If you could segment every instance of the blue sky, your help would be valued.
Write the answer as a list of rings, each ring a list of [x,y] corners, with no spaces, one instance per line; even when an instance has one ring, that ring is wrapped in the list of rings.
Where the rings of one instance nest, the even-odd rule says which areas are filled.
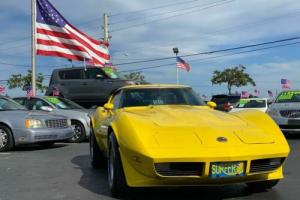
[[[251,44],[291,37],[300,36],[300,1],[294,0],[237,0],[218,6],[201,10],[201,5],[214,2],[213,0],[152,0],[150,5],[148,0],[87,0],[83,1],[61,0],[49,0],[63,14],[68,21],[86,33],[96,38],[102,38],[102,16],[104,12],[109,13],[111,35],[110,50],[113,63],[120,63],[148,59],[173,56],[172,47],[178,47],[181,55]],[[275,49],[199,61],[191,61],[205,59],[211,56],[222,56],[218,54],[184,58],[191,66],[191,72],[180,71],[180,83],[191,85],[197,92],[208,96],[219,93],[226,93],[226,85],[211,85],[210,79],[214,70],[221,70],[227,67],[232,67],[242,64],[246,67],[248,72],[257,83],[256,89],[260,90],[263,96],[267,95],[266,90],[280,91],[280,78],[287,78],[291,80],[293,89],[299,89],[300,83],[299,75],[300,71],[300,44]],[[30,0],[0,1],[0,20],[2,27],[0,34],[0,62],[24,65],[25,66],[11,66],[4,64],[0,64],[0,80],[7,80],[12,73],[25,73],[31,64],[30,57],[30,37],[31,31]],[[122,65],[117,68],[121,71],[137,69],[143,67],[154,66],[174,62],[174,66],[170,66],[143,71],[147,80],[153,83],[176,83],[176,76],[175,59],[157,62],[126,65]],[[47,75],[56,67],[70,64],[67,60],[59,58],[37,56],[37,71]],[[12,96],[26,94],[19,90],[11,90],[7,93]],[[252,93],[255,88],[250,86],[238,89],[239,91],[246,90]],[[127,29],[118,31],[115,30],[136,25],[141,25]],[[150,8],[156,8],[143,12],[134,12]],[[82,64],[76,61],[77,66]]]

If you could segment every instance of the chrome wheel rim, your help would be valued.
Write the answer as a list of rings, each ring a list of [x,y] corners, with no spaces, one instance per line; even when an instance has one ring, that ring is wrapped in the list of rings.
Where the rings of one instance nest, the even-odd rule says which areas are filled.
[[[76,124],[74,124],[72,125],[74,136],[73,134],[72,141],[76,141],[77,140],[82,136],[82,132],[83,132],[80,126]]]
[[[0,149],[5,148],[7,146],[8,142],[8,134],[5,130],[1,129],[0,130]]]
[[[114,169],[114,163],[115,153],[113,148],[112,147],[111,145],[109,150],[110,154],[109,152],[108,165],[108,174],[109,186],[112,187],[115,174]]]

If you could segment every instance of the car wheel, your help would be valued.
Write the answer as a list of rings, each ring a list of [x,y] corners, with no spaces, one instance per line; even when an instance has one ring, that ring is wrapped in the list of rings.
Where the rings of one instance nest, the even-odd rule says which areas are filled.
[[[12,133],[8,127],[4,125],[0,125],[0,152],[4,152],[7,151],[12,150],[14,146],[14,142]]]
[[[91,131],[90,136],[89,142],[90,150],[91,164],[93,168],[100,168],[105,166],[106,164],[105,159],[102,152],[101,151],[96,141],[94,134]]]
[[[278,184],[279,180],[267,180],[269,181],[265,181],[255,182],[247,183],[249,189],[256,191],[267,190],[265,189],[270,189],[276,185]]]
[[[127,192],[128,192],[129,188],[126,182],[126,181],[123,168],[119,151],[119,147],[116,139],[113,133],[112,132],[109,136],[108,145],[108,178],[109,186],[112,196],[119,196]]]
[[[84,127],[80,122],[72,120],[71,123],[71,124],[73,131],[74,134],[73,137],[68,140],[69,142],[78,143],[79,143],[85,140],[86,138],[85,128]]]

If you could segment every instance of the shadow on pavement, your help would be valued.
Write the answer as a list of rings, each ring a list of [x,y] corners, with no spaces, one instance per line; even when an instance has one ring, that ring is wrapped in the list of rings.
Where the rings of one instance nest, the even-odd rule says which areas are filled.
[[[237,184],[235,185],[226,186],[210,187],[193,187],[153,188],[144,188],[134,189],[124,197],[121,199],[130,200],[140,199],[147,200],[168,199],[172,200],[187,199],[192,200],[196,199],[207,200],[214,200],[243,197],[247,198],[251,196],[259,193],[264,196],[268,196],[268,199],[281,199],[280,195],[275,190],[256,192],[251,192],[245,184]],[[110,196],[107,179],[107,169],[93,169],[90,164],[90,159],[88,155],[83,155],[72,158],[72,163],[78,166],[78,167],[82,172],[82,176],[78,184],[82,187],[92,192],[97,194],[106,196]]]
[[[60,143],[58,144],[54,144],[50,146],[36,145],[27,145],[15,147],[14,151],[31,151],[42,150],[46,150],[53,149],[62,148],[69,145],[65,144],[62,144]]]

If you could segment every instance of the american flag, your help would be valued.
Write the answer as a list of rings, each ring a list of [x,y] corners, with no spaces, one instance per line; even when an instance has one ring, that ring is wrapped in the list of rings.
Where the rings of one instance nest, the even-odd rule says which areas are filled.
[[[249,98],[250,94],[246,91],[242,91],[241,96],[241,98]]]
[[[190,65],[182,59],[181,58],[177,56],[176,59],[176,64],[177,68],[185,69],[188,73],[190,70]]]
[[[0,85],[0,93],[3,94],[4,94],[5,90],[5,87],[2,85]]]
[[[273,95],[272,91],[268,90],[268,93],[269,97],[273,97]]]
[[[258,97],[260,95],[260,91],[256,89],[254,91],[254,96]]]
[[[282,89],[291,89],[291,81],[287,79],[281,79],[281,85]]]
[[[57,87],[53,87],[52,90],[53,97],[54,96],[59,96],[60,94],[60,92],[58,88]]]
[[[108,44],[105,42],[96,40],[88,36],[80,31],[69,23],[55,8],[48,0],[37,0],[36,8],[37,12],[36,22],[37,46],[37,55],[52,56],[61,57],[73,60],[83,61],[87,60],[95,66],[103,67],[105,63],[109,62],[110,58],[108,50]]]
[[[31,85],[30,87],[29,85],[26,89],[26,93],[27,99],[31,99],[29,98],[33,97],[33,93]]]

